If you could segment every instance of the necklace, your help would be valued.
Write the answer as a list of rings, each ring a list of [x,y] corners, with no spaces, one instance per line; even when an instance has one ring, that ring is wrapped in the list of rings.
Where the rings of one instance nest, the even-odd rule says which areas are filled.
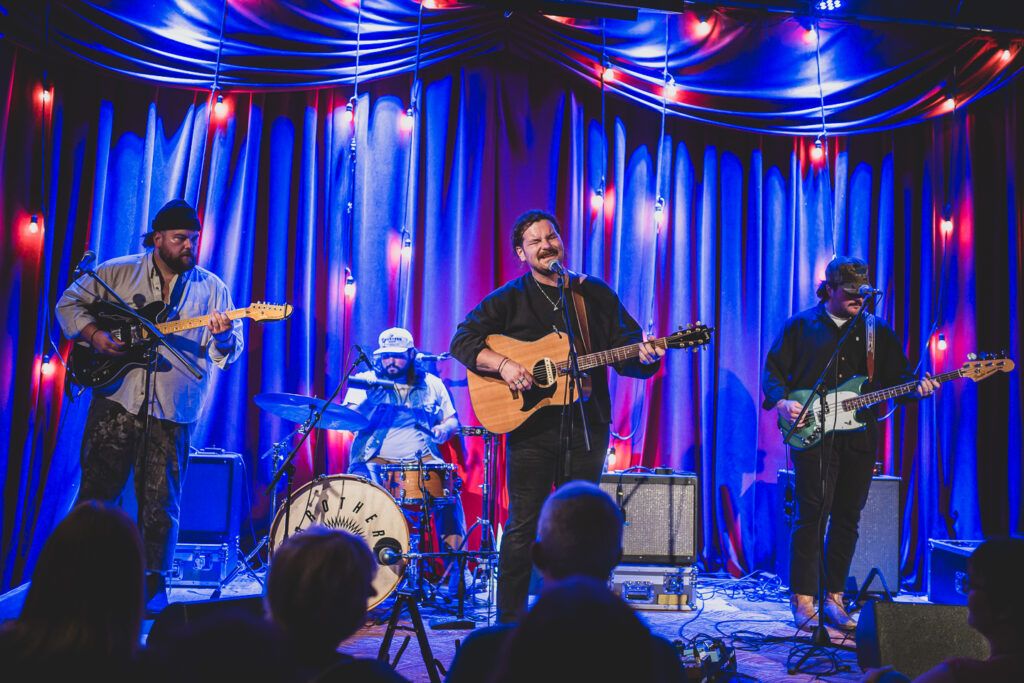
[[[538,288],[544,297],[552,306],[552,310],[556,311],[559,309],[561,302],[560,300],[552,300],[550,296],[546,293],[542,286],[538,281],[534,280]]]

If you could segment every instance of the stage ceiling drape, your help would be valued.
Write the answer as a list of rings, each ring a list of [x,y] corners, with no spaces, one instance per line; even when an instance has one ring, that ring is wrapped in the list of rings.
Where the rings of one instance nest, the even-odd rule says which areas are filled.
[[[138,53],[101,48],[55,20],[50,34],[64,57],[46,59],[12,39],[2,43],[2,182],[0,423],[8,455],[2,462],[1,590],[28,578],[41,545],[76,496],[78,451],[89,396],[63,397],[63,371],[46,355],[67,347],[53,321],[53,306],[85,248],[105,259],[136,251],[155,209],[174,196],[197,204],[204,223],[199,262],[224,277],[237,305],[256,300],[292,303],[297,312],[285,324],[246,324],[247,350],[242,360],[217,376],[192,442],[244,454],[256,534],[266,522],[271,461],[260,456],[293,426],[256,408],[251,397],[268,391],[329,395],[351,362],[351,344],[373,345],[381,328],[407,325],[423,351],[443,352],[458,322],[490,289],[523,272],[508,243],[515,216],[533,206],[553,210],[561,220],[571,266],[608,280],[644,327],[660,334],[697,319],[716,327],[712,346],[697,354],[672,352],[654,380],[613,379],[616,465],[663,465],[696,472],[700,479],[700,535],[707,568],[770,569],[782,533],[776,470],[787,465],[773,413],[760,410],[760,364],[787,316],[814,303],[814,288],[833,252],[863,257],[884,295],[878,310],[896,329],[912,362],[934,371],[955,368],[974,350],[1021,351],[1021,84],[1010,80],[1019,56],[996,70],[987,42],[956,36],[896,65],[893,44],[850,35],[845,50],[871,53],[860,65],[893,78],[887,86],[870,76],[833,95],[835,129],[859,134],[828,137],[825,162],[811,159],[816,112],[806,96],[806,58],[786,81],[777,64],[760,64],[763,89],[746,91],[737,79],[751,28],[722,13],[722,30],[735,23],[727,47],[693,46],[669,32],[684,89],[707,87],[707,99],[668,106],[661,146],[661,98],[609,87],[605,94],[572,56],[574,40],[600,52],[601,31],[528,17],[516,31],[501,16],[468,9],[431,17],[423,45],[435,45],[412,82],[417,13],[411,2],[374,13],[368,2],[364,21],[398,25],[393,45],[382,27],[366,53],[354,123],[347,116],[354,74],[348,68],[348,43],[297,57],[287,50],[307,37],[280,32],[281,65],[252,54],[245,62],[240,29],[225,50],[226,115],[212,112],[208,89],[209,49],[175,54],[163,85]],[[933,400],[896,411],[884,425],[884,471],[901,476],[903,578],[919,587],[929,538],[972,538],[1023,530],[1020,372],[974,384],[966,380],[945,386]],[[665,35],[661,15],[604,34],[619,69],[660,72]],[[298,457],[298,480],[345,471],[347,436],[316,432]],[[962,62],[966,74],[979,59],[970,94],[953,112],[938,113],[943,91],[924,86],[928,64]],[[470,436],[455,447],[468,481],[463,493],[472,523],[479,505],[482,445]],[[476,424],[460,365],[441,362],[464,424]],[[116,33],[148,56],[162,54],[155,34]],[[73,5],[98,13],[98,3],[55,3],[54,18]],[[952,232],[939,229],[945,203],[951,203]],[[412,128],[402,126],[413,93],[416,103]],[[244,18],[242,3],[229,3],[231,22]],[[44,78],[54,85],[52,101],[39,97]],[[715,69],[730,70],[735,81],[712,76]],[[214,4],[191,2],[199,17]],[[351,14],[336,29],[352,33]]]

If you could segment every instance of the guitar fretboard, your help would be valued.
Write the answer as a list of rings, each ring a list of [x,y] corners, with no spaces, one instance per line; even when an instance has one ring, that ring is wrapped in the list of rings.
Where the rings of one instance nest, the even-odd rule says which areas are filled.
[[[638,343],[604,351],[595,352],[581,356],[578,359],[580,370],[584,371],[592,368],[616,363],[639,356],[640,343]],[[646,342],[664,349],[668,348],[667,337],[650,339]],[[569,369],[569,360],[559,362],[556,366],[559,374],[566,374]]]
[[[857,410],[887,400],[896,398],[910,393],[916,389],[919,382],[913,381],[844,400],[841,404],[844,410]],[[963,369],[959,369],[934,376],[930,378],[941,383],[963,376]]]
[[[188,318],[161,323],[155,326],[161,333],[166,334],[179,332],[206,326],[209,322],[211,315]],[[232,320],[248,317],[248,308],[241,308],[228,311],[225,314]]]

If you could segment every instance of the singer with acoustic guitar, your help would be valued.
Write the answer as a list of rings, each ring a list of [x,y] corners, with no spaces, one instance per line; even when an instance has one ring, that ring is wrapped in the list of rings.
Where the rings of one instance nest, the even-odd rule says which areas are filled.
[[[507,450],[509,517],[501,544],[497,601],[499,622],[515,621],[526,605],[531,569],[531,552],[541,506],[554,487],[576,479],[599,482],[609,442],[611,407],[605,362],[585,369],[584,379],[589,379],[590,395],[584,404],[591,448],[586,451],[581,424],[572,429],[569,478],[563,474],[562,408],[553,401],[560,392],[553,363],[527,366],[501,351],[519,342],[533,342],[551,336],[553,342],[566,339],[566,331],[557,271],[562,271],[569,290],[566,297],[580,355],[624,347],[622,354],[608,360],[620,374],[640,378],[652,377],[666,348],[646,342],[638,324],[624,307],[613,289],[597,278],[564,271],[561,264],[565,253],[556,218],[548,212],[532,210],[519,217],[512,230],[512,246],[516,255],[530,270],[488,295],[460,324],[450,346],[451,354],[473,373],[479,374],[498,387],[500,395],[525,400],[517,412],[529,411],[529,417],[508,433]],[[474,408],[482,424],[488,427],[488,402],[479,405],[474,398]],[[578,407],[571,406],[572,417],[579,417]],[[551,360],[565,361],[565,355]]]
[[[196,211],[183,200],[171,200],[159,210],[143,240],[146,251],[101,262],[94,272],[128,304],[138,309],[161,302],[171,308],[165,318],[204,316],[204,324],[166,336],[167,342],[202,374],[200,380],[188,371],[163,347],[152,347],[152,361],[121,370],[114,379],[94,388],[81,449],[82,477],[78,500],[116,501],[134,468],[139,524],[145,546],[147,601],[165,595],[165,575],[171,568],[178,532],[181,493],[193,427],[199,417],[209,386],[209,370],[213,366],[223,369],[240,357],[244,347],[241,321],[230,319],[224,312],[233,308],[228,288],[218,276],[195,264],[195,252],[201,227]],[[67,339],[89,348],[97,358],[115,359],[129,355],[130,340],[102,326],[96,308],[110,305],[113,298],[91,275],[81,275],[66,289],[56,307],[56,317]]]

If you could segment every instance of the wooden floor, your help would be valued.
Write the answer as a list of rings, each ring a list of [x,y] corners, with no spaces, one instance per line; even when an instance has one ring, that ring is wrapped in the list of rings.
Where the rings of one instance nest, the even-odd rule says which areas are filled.
[[[637,611],[654,632],[670,640],[688,642],[696,638],[720,638],[735,649],[738,671],[747,680],[770,681],[855,681],[861,678],[852,637],[845,638],[839,631],[830,631],[833,641],[850,649],[832,648],[806,662],[799,673],[789,673],[787,663],[800,658],[801,651],[795,651],[794,631],[788,605],[778,591],[766,591],[749,582],[704,578],[698,580],[700,598],[693,612],[675,612]],[[446,669],[458,644],[470,631],[430,628],[429,621],[436,618],[451,619],[454,615],[456,604],[438,598],[435,605],[425,601],[420,607],[425,624],[424,629],[434,658]],[[341,650],[360,657],[376,657],[387,628],[395,599],[394,595],[370,613],[367,625],[344,644]],[[408,612],[404,612],[389,654],[393,661],[407,636],[409,641],[396,666],[398,672],[411,681],[429,681]],[[240,576],[223,591],[224,597],[259,594],[262,588],[251,576]],[[171,602],[208,599],[211,590],[196,588],[173,588],[170,593]],[[485,626],[488,614],[487,591],[475,595],[467,613]]]

